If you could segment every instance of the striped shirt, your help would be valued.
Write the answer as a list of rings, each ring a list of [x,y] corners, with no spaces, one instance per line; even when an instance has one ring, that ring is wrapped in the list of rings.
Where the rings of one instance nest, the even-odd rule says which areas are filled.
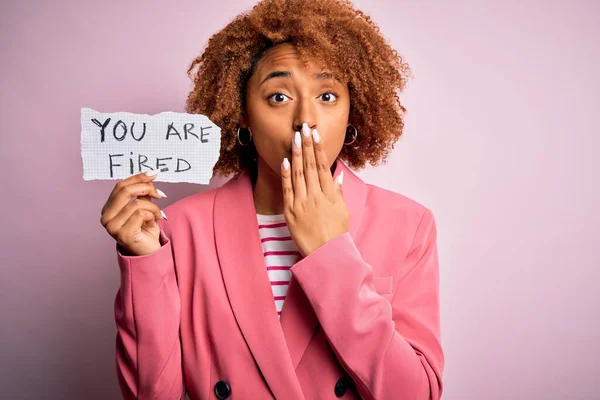
[[[284,302],[290,282],[291,276],[290,268],[296,263],[299,258],[300,254],[296,246],[291,237],[283,214],[275,215],[267,215],[257,214],[260,238],[268,276],[271,286],[278,317],[280,317]]]

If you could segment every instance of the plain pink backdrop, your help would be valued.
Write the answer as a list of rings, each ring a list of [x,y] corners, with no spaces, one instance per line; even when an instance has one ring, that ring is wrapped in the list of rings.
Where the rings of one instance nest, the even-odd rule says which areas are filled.
[[[404,56],[415,72],[402,100],[408,109],[405,132],[386,165],[359,172],[364,180],[409,196],[434,210],[438,225],[441,280],[442,338],[446,356],[444,399],[598,399],[599,307],[600,257],[597,248],[600,231],[599,161],[600,133],[596,119],[600,105],[600,3],[593,1],[557,2],[533,1],[357,1],[355,5],[372,15],[394,47]],[[191,59],[200,53],[211,34],[256,2],[247,0],[165,2],[71,1],[11,1],[0,5],[0,162],[1,323],[0,386],[5,399],[118,399],[114,359],[113,301],[120,279],[112,240],[99,223],[100,211],[115,181],[83,181],[80,151],[80,107],[89,107],[103,112],[126,111],[151,114],[162,111],[182,111],[190,84],[185,72]],[[161,206],[207,187],[192,184],[162,184],[169,199],[158,201]]]

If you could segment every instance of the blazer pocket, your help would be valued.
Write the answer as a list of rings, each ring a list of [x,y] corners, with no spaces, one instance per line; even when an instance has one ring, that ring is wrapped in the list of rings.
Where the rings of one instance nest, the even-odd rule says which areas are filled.
[[[373,280],[374,287],[377,293],[378,293],[382,295],[388,295],[392,294],[393,286],[393,276],[387,276],[385,277],[374,277]]]

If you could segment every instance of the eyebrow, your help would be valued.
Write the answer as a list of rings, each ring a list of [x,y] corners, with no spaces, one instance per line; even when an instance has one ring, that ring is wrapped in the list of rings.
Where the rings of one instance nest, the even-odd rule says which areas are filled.
[[[278,78],[291,77],[292,75],[290,72],[286,71],[274,71],[270,73],[269,73],[265,79],[259,84],[259,87],[268,80],[274,78]],[[312,76],[316,79],[321,80],[333,79],[333,75],[329,73],[326,73],[322,72],[320,73],[316,73]]]

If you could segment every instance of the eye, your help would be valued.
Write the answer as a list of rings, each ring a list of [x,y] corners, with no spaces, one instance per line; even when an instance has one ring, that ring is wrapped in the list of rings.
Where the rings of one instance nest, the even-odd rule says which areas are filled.
[[[322,99],[325,95],[327,98],[323,99],[327,102],[332,102],[336,100],[337,100],[337,96],[335,93],[331,92],[328,92],[324,93],[320,96]],[[333,95],[334,99],[332,101],[331,98]]]
[[[274,93],[269,96],[269,99],[277,103],[282,103],[284,99],[282,98],[287,97],[287,96],[281,93]],[[275,98],[275,100],[273,100],[271,99]]]

